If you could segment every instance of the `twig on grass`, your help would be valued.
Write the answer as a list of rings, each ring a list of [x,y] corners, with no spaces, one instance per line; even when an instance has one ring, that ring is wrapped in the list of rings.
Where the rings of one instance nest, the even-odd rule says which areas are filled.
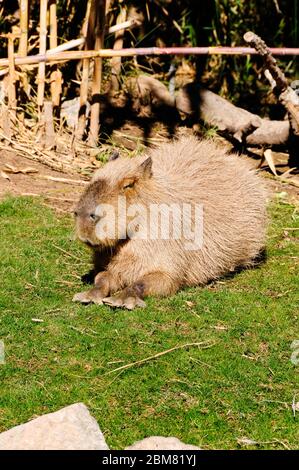
[[[185,349],[185,348],[197,346],[203,348],[201,349],[206,349],[211,347],[215,345],[215,343],[201,342],[197,342],[193,343],[188,343],[181,345],[179,345],[156,354],[145,358],[138,361],[127,364],[107,372],[103,375],[108,375],[118,371],[124,370],[132,367],[137,366],[154,359],[165,355],[176,350]]]
[[[80,329],[75,327],[71,325],[69,325],[69,328],[75,331],[81,333],[79,334],[86,335],[92,337],[94,337],[94,335],[89,333],[84,330],[80,330]]]
[[[54,244],[52,244],[53,247],[70,257],[76,259],[78,261],[83,261],[80,258],[76,256],[71,253],[70,253],[62,248]]]

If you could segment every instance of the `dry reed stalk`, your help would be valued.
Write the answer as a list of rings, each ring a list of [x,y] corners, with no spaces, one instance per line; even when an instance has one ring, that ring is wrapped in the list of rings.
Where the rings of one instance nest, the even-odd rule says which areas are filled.
[[[40,21],[39,42],[40,40],[39,49],[39,54],[44,56],[46,52],[47,38],[47,0],[40,0]],[[37,101],[39,109],[40,114],[43,106],[44,101],[45,81],[45,72],[46,68],[45,65],[45,61],[39,62],[38,75],[38,88]]]
[[[89,144],[96,146],[98,139],[100,120],[100,98],[102,75],[102,59],[99,57],[94,60],[94,69],[92,85],[91,111],[90,120]],[[104,44],[105,16],[106,12],[106,0],[93,0],[91,10],[91,14],[95,15],[95,45],[94,47],[97,52],[102,49]]]
[[[111,93],[118,91],[120,86],[119,79],[119,75],[121,71],[121,57],[115,57],[111,59]],[[124,34],[124,29],[120,29],[115,34],[115,40],[113,48],[115,50],[119,50],[123,48]],[[118,16],[116,21],[116,25],[120,25],[126,21],[127,13],[126,9],[124,5],[122,5],[121,10]]]

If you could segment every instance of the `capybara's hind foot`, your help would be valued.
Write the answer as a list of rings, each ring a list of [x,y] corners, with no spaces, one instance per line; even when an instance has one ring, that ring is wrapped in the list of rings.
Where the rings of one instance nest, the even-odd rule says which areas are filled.
[[[137,307],[142,307],[142,308],[146,307],[146,303],[142,299],[138,297],[133,289],[127,288],[110,297],[105,297],[102,302],[112,307],[116,307],[125,308],[131,310]]]
[[[98,289],[97,288],[93,288],[93,289],[75,294],[73,298],[73,302],[79,302],[83,304],[87,304],[92,303],[100,305],[103,304],[103,296],[102,292]]]

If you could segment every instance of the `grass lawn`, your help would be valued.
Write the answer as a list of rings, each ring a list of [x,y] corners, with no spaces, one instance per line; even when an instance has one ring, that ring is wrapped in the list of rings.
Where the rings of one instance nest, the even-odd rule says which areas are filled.
[[[148,299],[146,308],[133,311],[113,310],[105,306],[82,306],[71,302],[73,294],[83,288],[79,277],[89,270],[89,252],[73,239],[72,220],[68,217],[58,216],[42,204],[42,200],[8,198],[0,203],[0,339],[5,341],[6,364],[0,366],[0,431],[76,402],[84,402],[98,422],[111,448],[121,448],[149,435],[173,435],[187,442],[209,449],[221,448],[226,449],[239,448],[238,439],[247,438],[258,442],[258,448],[299,448],[299,412],[293,416],[292,400],[299,402],[299,367],[290,362],[292,340],[299,339],[298,250],[295,230],[284,231],[285,227],[298,227],[298,218],[292,206],[283,201],[272,204],[268,244],[268,259],[261,267],[243,272],[206,287],[188,289],[168,299]],[[182,348],[122,371],[106,373],[123,365],[134,362],[176,346],[203,341],[210,346],[206,348],[194,346]]]

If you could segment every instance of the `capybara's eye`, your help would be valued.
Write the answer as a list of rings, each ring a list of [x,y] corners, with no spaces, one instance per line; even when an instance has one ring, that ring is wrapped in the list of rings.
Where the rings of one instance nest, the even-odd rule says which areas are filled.
[[[78,212],[76,211],[73,212],[73,213],[76,218],[78,216]]]
[[[123,189],[133,188],[135,183],[133,182],[130,183],[126,185],[125,185]]]
[[[96,221],[97,217],[96,214],[92,213],[89,215],[89,216],[92,221]]]

